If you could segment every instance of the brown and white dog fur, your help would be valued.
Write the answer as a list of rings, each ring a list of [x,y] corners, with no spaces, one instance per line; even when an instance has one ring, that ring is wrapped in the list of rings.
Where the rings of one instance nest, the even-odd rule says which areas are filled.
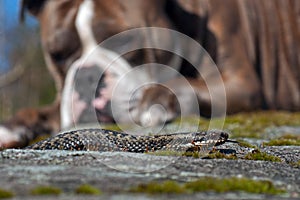
[[[224,99],[217,100],[218,95],[225,91],[226,97],[226,114],[257,109],[281,109],[293,111],[300,110],[300,35],[300,18],[299,14],[300,6],[297,0],[285,1],[278,0],[266,1],[255,0],[249,1],[229,0],[225,3],[221,0],[93,0],[92,18],[90,22],[92,33],[88,38],[97,44],[116,34],[133,28],[146,27],[162,27],[179,31],[192,38],[203,46],[217,65],[222,81],[215,81],[215,74],[206,73],[206,68],[200,67],[202,74],[197,73],[185,60],[181,63],[179,72],[186,77],[182,78],[175,77],[164,84],[168,87],[157,85],[145,89],[136,106],[138,112],[136,120],[142,122],[141,117],[153,103],[164,105],[171,119],[178,115],[176,97],[185,99],[188,94],[196,93],[198,102],[183,105],[187,107],[198,105],[199,113],[206,116],[211,116],[212,104],[218,108],[224,107]],[[84,55],[86,48],[76,22],[77,15],[80,7],[90,0],[63,0],[59,1],[43,0],[23,0],[23,11],[27,10],[37,17],[40,23],[42,44],[47,65],[55,80],[57,91],[56,101],[52,105],[42,109],[30,109],[22,110],[0,127],[0,146],[6,148],[23,146],[38,135],[42,133],[55,133],[61,128],[60,117],[61,96],[69,70],[74,63]],[[118,72],[117,65],[123,65],[127,68],[151,61],[151,54],[158,63],[168,64],[172,57],[168,53],[157,50],[142,49],[126,54],[118,61],[122,64],[115,64],[105,77],[109,77],[111,72],[115,81],[120,76],[115,74],[114,69]],[[103,49],[102,56],[106,56],[110,59],[116,55],[114,49]],[[188,90],[185,86],[185,80],[191,85],[192,90]],[[166,36],[162,41],[170,42]],[[208,90],[207,81],[211,83]],[[212,100],[211,95],[217,97]],[[182,49],[189,48],[183,45]],[[120,46],[124,45],[121,41]]]

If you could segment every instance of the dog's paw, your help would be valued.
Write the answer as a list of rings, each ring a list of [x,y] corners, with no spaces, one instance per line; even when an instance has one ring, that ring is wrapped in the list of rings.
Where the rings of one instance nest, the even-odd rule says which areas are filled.
[[[24,145],[26,142],[22,136],[24,135],[25,129],[26,128],[16,128],[12,130],[8,129],[7,127],[1,126],[0,127],[0,147],[1,149],[12,148],[18,148],[24,146]]]
[[[132,110],[132,115],[134,120],[139,124],[145,127],[155,126],[164,124],[170,121],[179,116],[180,112],[180,108],[179,103],[175,94],[169,89],[161,85],[157,84],[158,85],[151,85],[142,90],[143,92],[142,97],[137,107]]]

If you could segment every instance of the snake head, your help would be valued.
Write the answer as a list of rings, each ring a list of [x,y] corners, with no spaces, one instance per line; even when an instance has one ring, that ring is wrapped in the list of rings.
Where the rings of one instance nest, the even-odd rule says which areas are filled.
[[[223,144],[228,140],[229,136],[229,135],[227,132],[219,130],[210,130],[206,132],[200,132],[195,134],[194,140],[193,142],[195,146],[200,146],[198,147],[205,146],[217,146]]]
[[[221,131],[219,133],[215,133],[217,138],[218,137],[220,138],[218,139],[217,140],[217,141],[215,145],[216,146],[223,144],[228,140],[229,136],[229,134],[227,132]]]

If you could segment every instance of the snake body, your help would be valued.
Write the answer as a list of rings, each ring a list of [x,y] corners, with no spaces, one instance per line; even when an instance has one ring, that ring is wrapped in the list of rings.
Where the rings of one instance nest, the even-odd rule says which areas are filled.
[[[120,132],[102,129],[84,129],[72,131],[62,133],[27,147],[27,149],[44,150],[57,150],[88,151],[120,151],[140,153],[147,152],[152,152],[160,150],[189,151],[199,151],[203,149],[207,149],[225,143],[228,139],[229,134],[223,131],[216,130],[184,133],[179,133],[160,135],[146,136],[136,135],[132,135]]]

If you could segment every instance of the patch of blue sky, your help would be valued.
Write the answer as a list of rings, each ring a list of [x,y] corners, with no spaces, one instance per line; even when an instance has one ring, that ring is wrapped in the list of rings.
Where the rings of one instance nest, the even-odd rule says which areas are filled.
[[[9,53],[11,48],[10,45],[9,37],[10,31],[20,25],[19,17],[20,15],[20,6],[21,0],[0,0],[0,73],[5,73],[10,68],[10,64],[8,58]],[[24,24],[27,26],[37,26],[37,22],[32,16],[28,15],[27,14],[25,20]]]

